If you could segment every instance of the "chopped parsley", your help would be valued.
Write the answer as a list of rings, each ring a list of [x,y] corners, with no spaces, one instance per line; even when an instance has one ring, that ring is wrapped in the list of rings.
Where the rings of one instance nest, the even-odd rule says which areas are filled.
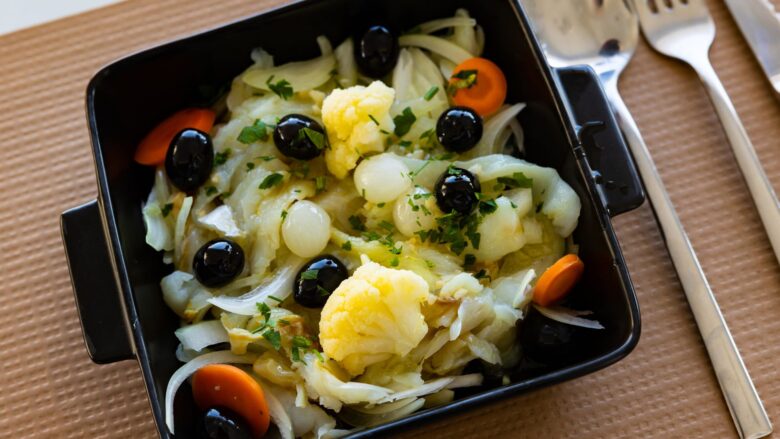
[[[449,92],[453,97],[457,92],[458,90],[466,88],[467,89],[472,87],[477,84],[478,70],[474,69],[475,70],[462,70],[452,75],[451,79],[453,79],[456,81],[451,81],[447,88]]]
[[[281,350],[281,335],[279,331],[273,329],[269,329],[262,333],[263,338],[264,338],[277,350]]]
[[[380,124],[376,118],[373,115],[369,114],[368,116],[373,123],[378,126],[380,126]]]
[[[407,140],[401,140],[403,141],[399,141],[398,144],[400,147],[407,148],[411,146],[412,146],[412,142]]]
[[[543,206],[543,202],[540,202],[536,207],[536,213],[538,213],[542,210]]]
[[[242,129],[237,139],[240,142],[244,144],[250,144],[261,140],[266,141],[269,135],[268,130],[269,126],[262,121],[258,119],[254,121],[253,125],[247,126]]]
[[[400,262],[398,257],[396,256],[391,259],[390,264],[392,267],[396,267],[398,266]]]
[[[416,121],[416,117],[409,106],[403,109],[401,114],[395,116],[393,119],[395,126],[394,132],[396,136],[401,137],[408,133],[410,131],[412,124]]]
[[[206,189],[205,192],[207,196],[210,196],[216,194],[218,191],[216,187],[212,186],[209,186],[204,189]]]
[[[315,130],[308,127],[304,127],[298,131],[297,135],[297,139],[300,140],[308,139],[318,150],[322,150],[326,147],[326,143],[324,135],[318,131]]]
[[[377,206],[378,208],[382,208],[385,207],[386,203],[384,202],[380,202],[382,203],[378,203]]]
[[[271,161],[277,158],[274,156],[260,156],[257,158],[265,162]]]
[[[228,148],[223,151],[215,154],[214,162],[214,166],[218,166],[224,164],[230,156],[232,152],[230,148]]]
[[[479,211],[484,215],[485,214],[489,214],[495,212],[497,209],[497,205],[495,200],[487,200],[485,201],[480,201],[478,207]]]
[[[288,212],[286,210],[282,210],[281,214],[281,218],[284,220],[287,216]]]
[[[448,244],[451,251],[459,256],[470,243],[472,248],[479,249],[481,235],[477,230],[482,218],[478,211],[467,216],[460,215],[455,212],[451,212],[436,219],[437,225],[436,229],[416,231],[422,242],[428,241],[432,243]]]
[[[466,254],[464,258],[464,267],[469,267],[473,266],[476,262],[476,256],[472,254]]]
[[[352,249],[352,245],[351,241],[345,241],[341,246],[342,249],[346,251],[351,251]]]
[[[319,176],[315,178],[315,185],[316,193],[318,194],[326,190],[326,185],[327,181],[325,176]]]
[[[286,79],[281,79],[275,83],[272,82],[275,75],[271,75],[267,80],[266,83],[271,91],[280,97],[284,100],[290,99],[293,95],[294,91],[290,83]]]
[[[351,226],[354,230],[359,231],[361,232],[366,230],[366,228],[363,222],[360,217],[353,215],[351,216],[350,216],[348,220]]]
[[[268,298],[273,300],[279,303],[282,303],[283,301],[283,299],[281,299],[275,296],[271,295],[269,295]]]
[[[506,187],[514,189],[515,188],[532,188],[533,184],[533,179],[526,176],[521,172],[516,172],[510,177],[500,177],[497,179],[498,183],[504,184]]]
[[[283,181],[284,177],[281,173],[272,173],[264,178],[260,184],[258,189],[264,190],[269,189],[279,184]]]
[[[473,276],[477,279],[487,279],[488,281],[492,279],[491,278],[487,273],[485,269],[482,269]]]
[[[394,231],[395,228],[393,224],[385,220],[382,220],[379,225],[380,225],[380,227],[390,232]]]
[[[439,86],[433,86],[425,93],[424,97],[423,95],[424,100],[429,101],[437,94],[439,90]]]
[[[247,172],[248,172],[254,169],[255,168],[255,164],[252,162],[247,162],[246,164]]]
[[[300,278],[303,280],[316,280],[318,277],[318,271],[320,270],[307,270],[303,272],[302,271]]]
[[[171,203],[167,203],[161,208],[161,212],[163,217],[167,217],[169,215],[173,208],[173,204]]]

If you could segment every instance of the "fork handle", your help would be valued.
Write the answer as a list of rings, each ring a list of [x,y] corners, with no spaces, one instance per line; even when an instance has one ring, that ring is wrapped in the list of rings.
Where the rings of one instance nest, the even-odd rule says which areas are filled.
[[[694,62],[693,65],[703,82],[724,129],[739,167],[753,199],[777,260],[780,261],[780,204],[771,183],[763,169],[747,133],[726,91],[709,61],[704,62]]]
[[[740,355],[709,284],[642,137],[634,120],[618,92],[616,84],[608,83],[604,85],[617,120],[625,135],[659,223],[662,234],[703,340],[726,402],[741,438],[758,438],[769,434],[773,429],[746,367]]]

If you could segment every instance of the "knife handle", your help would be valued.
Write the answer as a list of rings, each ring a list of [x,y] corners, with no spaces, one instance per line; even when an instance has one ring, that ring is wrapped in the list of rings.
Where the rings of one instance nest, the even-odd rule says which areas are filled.
[[[713,68],[709,62],[697,62],[692,64],[698,73],[706,88],[726,134],[739,167],[747,185],[769,239],[777,260],[780,261],[780,205],[772,185],[765,173],[747,133],[727,93]]]
[[[740,437],[752,439],[768,435],[773,430],[770,421],[720,310],[719,306],[694,251],[633,118],[618,92],[616,84],[610,85],[608,80],[605,88],[617,120],[624,133],[645,186],[646,192],[656,215],[662,234],[703,340],[716,376]]]

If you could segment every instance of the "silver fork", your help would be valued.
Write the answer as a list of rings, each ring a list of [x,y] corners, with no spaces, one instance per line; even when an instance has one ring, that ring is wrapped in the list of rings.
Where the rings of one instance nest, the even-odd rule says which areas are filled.
[[[642,30],[646,38],[657,51],[667,56],[681,60],[693,67],[704,84],[722,124],[738,164],[755,204],[778,261],[780,261],[780,204],[772,186],[762,167],[747,133],[740,120],[731,101],[712,66],[709,60],[708,53],[715,36],[715,26],[703,0],[669,0],[670,8],[661,0],[633,0],[639,17]]]
[[[639,28],[636,15],[627,0],[522,0],[533,20],[536,34],[540,38],[549,62],[555,67],[588,64],[595,70],[602,82],[616,118],[625,136],[645,186],[648,197],[652,204],[673,263],[703,339],[713,367],[734,420],[738,433],[745,438],[758,438],[769,434],[772,428],[705,275],[634,120],[618,91],[618,78],[632,57],[638,42]]]

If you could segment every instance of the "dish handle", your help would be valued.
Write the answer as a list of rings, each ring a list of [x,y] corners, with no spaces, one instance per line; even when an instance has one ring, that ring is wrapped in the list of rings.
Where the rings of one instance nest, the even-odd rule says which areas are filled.
[[[80,318],[84,340],[89,355],[93,362],[103,364],[134,358],[133,350],[125,323],[126,319],[122,306],[120,292],[115,278],[101,219],[100,210],[97,199],[85,204],[62,213],[60,223],[63,241],[78,313]]]
[[[635,209],[643,203],[645,195],[636,167],[611,110],[606,96],[594,71],[589,66],[576,66],[556,69],[569,106],[569,111],[575,126],[580,149],[588,165],[592,179],[602,200],[610,215],[614,216]]]

